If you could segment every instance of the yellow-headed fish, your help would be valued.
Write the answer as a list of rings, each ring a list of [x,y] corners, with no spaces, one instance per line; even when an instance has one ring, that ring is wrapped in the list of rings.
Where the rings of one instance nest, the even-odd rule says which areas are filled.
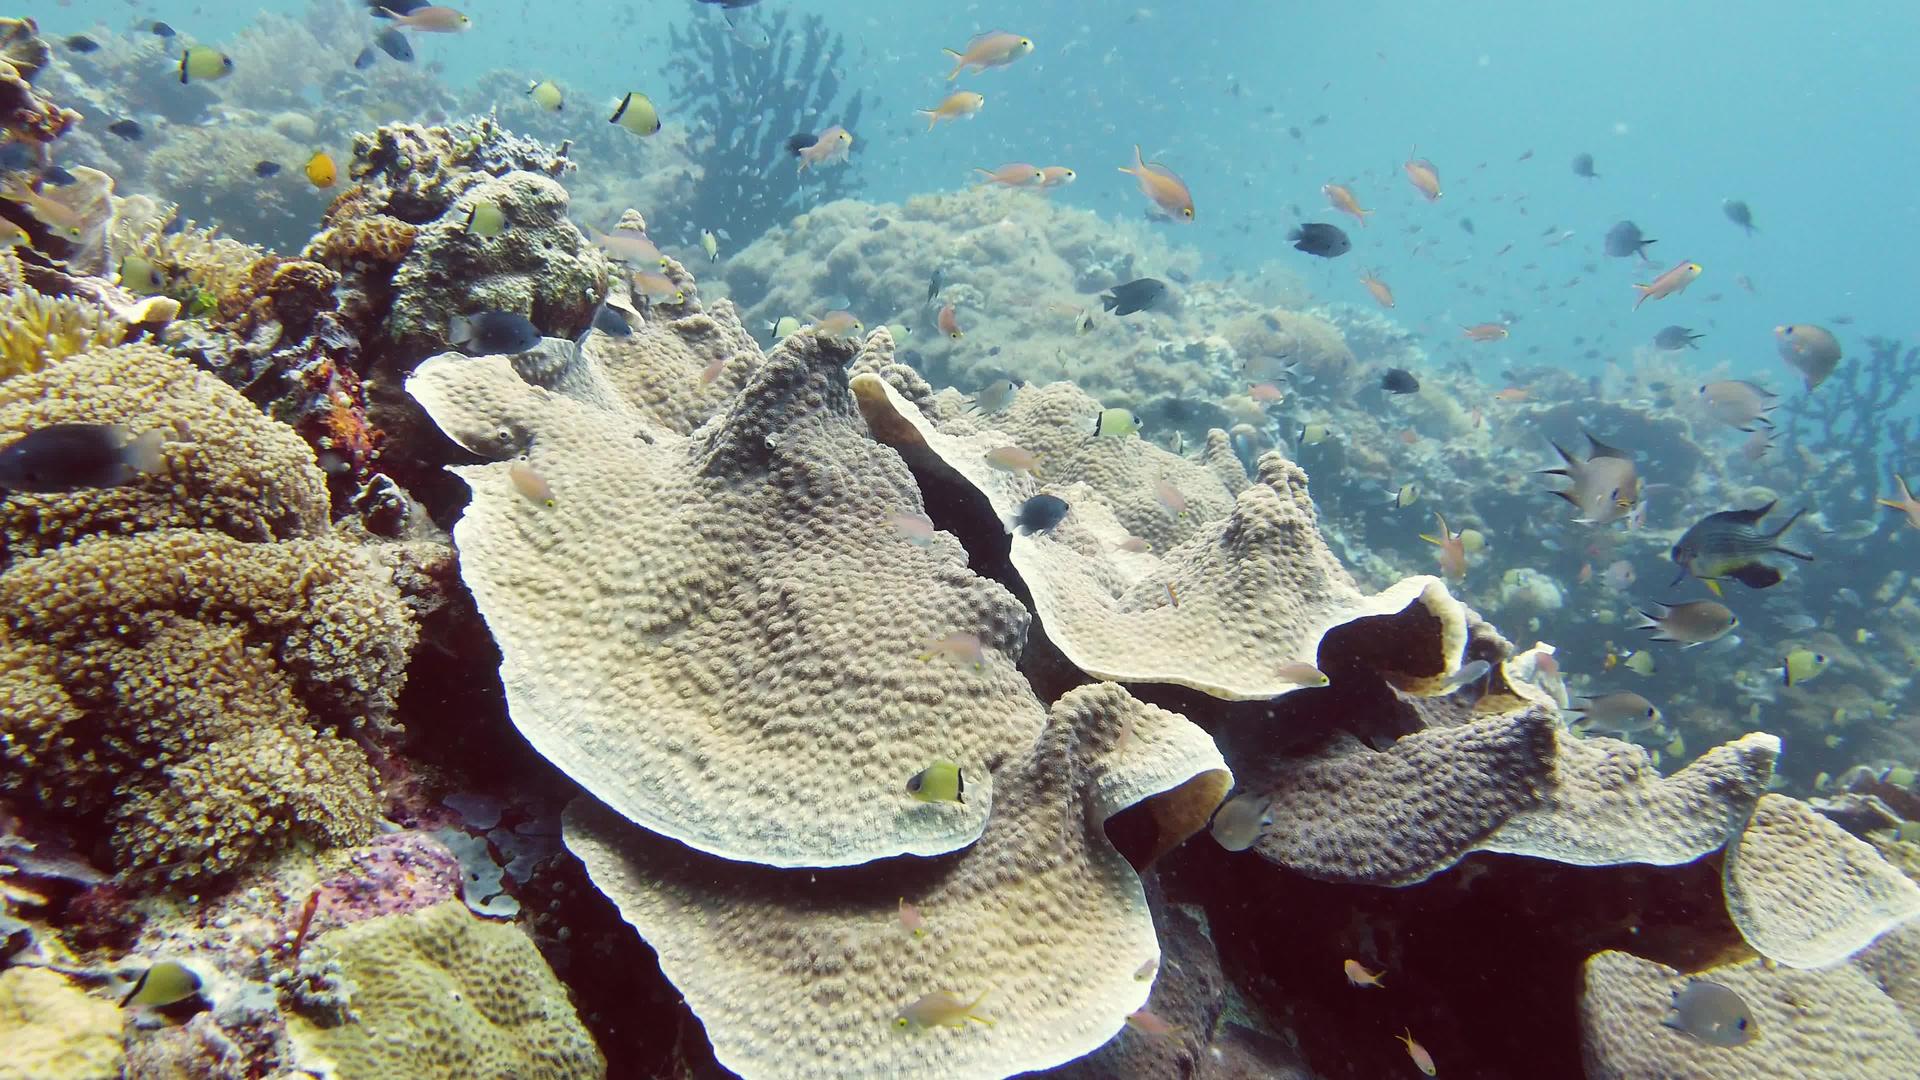
[[[1010,64],[1032,52],[1035,44],[1028,38],[1008,32],[995,30],[977,35],[969,41],[964,51],[946,49],[942,50],[955,60],[955,66],[948,76],[948,82],[953,81],[968,68],[972,68],[976,73]]]
[[[905,781],[905,789],[914,799],[924,802],[952,802],[964,804],[964,779],[962,767],[952,762],[943,760],[937,760]]]
[[[1119,171],[1133,175],[1138,179],[1142,193],[1165,213],[1177,220],[1193,221],[1195,216],[1195,209],[1190,190],[1184,181],[1160,163],[1144,161],[1140,146],[1136,144],[1134,148],[1135,160],[1132,167],[1121,167]]]
[[[194,81],[208,81],[223,78],[232,73],[234,66],[233,60],[221,51],[206,46],[194,45],[183,49],[178,67],[179,81],[184,84]]]
[[[531,82],[527,92],[532,101],[541,108],[555,112],[564,111],[564,93],[558,85],[551,80]]]
[[[928,117],[928,131],[932,131],[939,121],[969,118],[977,114],[984,104],[984,95],[969,91],[958,91],[949,95],[933,108],[916,110],[916,114]]]
[[[637,92],[627,92],[608,121],[640,136],[651,136],[660,130],[661,122],[655,107],[647,95]]]
[[[325,151],[316,151],[304,165],[303,170],[306,177],[315,188],[326,189],[334,186],[338,178],[337,166],[331,155]]]
[[[1382,977],[1384,972],[1371,972],[1356,960],[1350,958],[1344,961],[1343,970],[1350,985],[1363,988],[1384,988]]]
[[[1633,285],[1639,294],[1634,306],[1635,310],[1649,299],[1657,300],[1683,292],[1703,271],[1702,265],[1696,262],[1683,262],[1656,277],[1652,282]]]

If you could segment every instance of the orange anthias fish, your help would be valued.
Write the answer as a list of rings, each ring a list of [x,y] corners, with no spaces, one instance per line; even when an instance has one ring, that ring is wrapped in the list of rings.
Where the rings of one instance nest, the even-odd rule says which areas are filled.
[[[1920,500],[1916,500],[1912,494],[1904,477],[1896,476],[1900,494],[1900,499],[1896,501],[1883,498],[1876,499],[1877,505],[1898,510],[1906,516],[1909,527],[1920,530]]]
[[[1164,212],[1178,220],[1192,221],[1196,215],[1190,189],[1176,174],[1157,162],[1148,162],[1143,159],[1140,147],[1136,144],[1134,148],[1135,160],[1133,167],[1123,167],[1118,170],[1138,177],[1141,191]]]
[[[1436,167],[1428,159],[1411,157],[1403,165],[1403,169],[1411,182],[1430,203],[1443,197],[1440,181]]]
[[[1506,339],[1510,336],[1508,328],[1504,324],[1490,322],[1463,327],[1463,336],[1475,342],[1492,342]]]
[[[994,184],[1017,188],[1045,185],[1046,177],[1043,171],[1029,163],[1017,162],[1003,165],[995,169],[975,168],[974,172],[982,174],[985,178],[979,186]]]
[[[1433,1059],[1429,1052],[1411,1036],[1410,1029],[1407,1029],[1404,1035],[1395,1037],[1405,1043],[1409,1055],[1416,1066],[1424,1075],[1431,1076],[1437,1075],[1437,1070]]]
[[[1373,271],[1365,271],[1360,280],[1380,306],[1390,309],[1395,306],[1394,296],[1389,286],[1377,277]]]
[[[1124,1018],[1127,1025],[1146,1035],[1154,1037],[1165,1037],[1173,1035],[1183,1030],[1183,1026],[1169,1023],[1147,1008],[1142,1008]]]
[[[1366,224],[1366,216],[1374,211],[1361,208],[1351,190],[1341,184],[1329,183],[1324,185],[1321,190],[1334,208],[1353,217],[1363,228]]]
[[[1461,532],[1451,532],[1443,515],[1436,511],[1435,515],[1439,528],[1439,536],[1421,534],[1420,539],[1439,547],[1438,560],[1443,574],[1446,578],[1457,580],[1464,577],[1467,569],[1467,554]]]
[[[963,51],[948,49],[942,50],[957,62],[947,78],[950,83],[970,67],[977,72],[1008,65],[1032,52],[1035,44],[1026,37],[1004,31],[991,31],[974,36]]]
[[[938,105],[931,109],[916,110],[917,114],[928,117],[928,131],[932,131],[939,121],[969,118],[976,114],[984,105],[984,96],[978,93],[969,91],[958,91],[949,95]]]
[[[1494,395],[1494,400],[1509,404],[1516,404],[1525,402],[1531,399],[1531,392],[1525,388],[1513,387],[1506,387]]]
[[[1343,966],[1346,977],[1351,985],[1364,988],[1384,988],[1381,978],[1383,972],[1371,972],[1355,959],[1346,959]]]
[[[814,144],[799,148],[795,155],[799,160],[798,171],[806,171],[811,168],[847,161],[855,138],[842,125],[834,125],[821,132]]]
[[[379,11],[397,27],[428,32],[452,33],[465,31],[471,27],[471,19],[451,7],[437,5],[416,7],[403,15],[383,6]]]
[[[958,324],[956,310],[953,304],[949,303],[942,307],[937,316],[937,324],[940,330],[947,335],[950,339],[957,340],[963,337],[964,333]]]
[[[1072,183],[1077,177],[1076,171],[1069,167],[1056,165],[1041,167],[1042,180],[1039,186],[1043,189],[1049,189]]]
[[[1649,299],[1658,300],[1684,291],[1689,284],[1702,273],[1703,267],[1698,262],[1683,262],[1658,276],[1650,283],[1633,285],[1639,294],[1634,306],[1635,310]]]

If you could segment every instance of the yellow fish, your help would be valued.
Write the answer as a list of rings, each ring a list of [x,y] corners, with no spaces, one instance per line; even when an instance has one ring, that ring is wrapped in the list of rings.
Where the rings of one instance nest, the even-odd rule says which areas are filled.
[[[338,178],[337,166],[333,158],[325,151],[316,151],[302,168],[306,177],[317,189],[326,189],[334,186]]]
[[[1195,209],[1190,190],[1184,181],[1170,170],[1156,162],[1148,162],[1143,159],[1140,146],[1136,144],[1134,148],[1135,161],[1133,167],[1121,167],[1119,171],[1136,176],[1143,194],[1164,212],[1177,220],[1192,221],[1195,216]]]

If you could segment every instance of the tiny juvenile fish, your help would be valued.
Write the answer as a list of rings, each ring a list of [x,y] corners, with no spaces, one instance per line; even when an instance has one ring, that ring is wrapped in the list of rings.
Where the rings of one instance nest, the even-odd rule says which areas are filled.
[[[1326,674],[1315,666],[1303,661],[1288,661],[1275,668],[1275,674],[1282,679],[1306,687],[1319,687],[1328,685],[1331,681]]]
[[[1183,1030],[1183,1026],[1170,1023],[1149,1009],[1143,1007],[1128,1015],[1125,1019],[1126,1024],[1131,1028],[1151,1037],[1164,1038],[1172,1036]]]
[[[984,645],[977,635],[965,632],[958,632],[930,642],[916,658],[924,662],[930,661],[937,656],[950,658],[956,662],[968,665],[977,670],[986,667],[986,657]]]
[[[508,480],[518,494],[532,502],[551,508],[556,505],[552,490],[546,479],[531,465],[522,461],[516,461],[508,466]]]
[[[934,541],[937,532],[932,521],[924,515],[916,513],[897,512],[888,515],[887,520],[902,537],[916,546],[927,547]]]
[[[898,901],[898,920],[903,929],[907,930],[916,937],[923,937],[927,935],[925,919],[915,905],[908,902],[902,896]]]
[[[937,759],[925,768],[908,779],[905,786],[907,792],[915,799],[924,802],[952,802],[964,804],[964,777],[962,768],[953,762]]]
[[[1693,977],[1684,988],[1673,991],[1668,1014],[1661,1021],[1663,1026],[1676,1030],[1707,1044],[1720,1047],[1738,1047],[1754,1039],[1758,1032],[1751,1010],[1736,992],[1720,984]]]

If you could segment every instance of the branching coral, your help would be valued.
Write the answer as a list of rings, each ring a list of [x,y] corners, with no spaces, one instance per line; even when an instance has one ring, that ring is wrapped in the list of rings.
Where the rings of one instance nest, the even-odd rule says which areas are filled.
[[[756,51],[706,11],[696,12],[690,24],[669,26],[671,107],[684,123],[704,132],[691,148],[704,176],[685,215],[693,223],[725,223],[736,245],[746,244],[808,205],[849,197],[861,186],[857,170],[845,168],[799,173],[785,144],[790,136],[840,124],[860,139],[864,96],[859,90],[843,98],[838,67],[846,64],[847,43],[817,15],[809,14],[794,25],[785,9],[760,16],[772,44]]]

